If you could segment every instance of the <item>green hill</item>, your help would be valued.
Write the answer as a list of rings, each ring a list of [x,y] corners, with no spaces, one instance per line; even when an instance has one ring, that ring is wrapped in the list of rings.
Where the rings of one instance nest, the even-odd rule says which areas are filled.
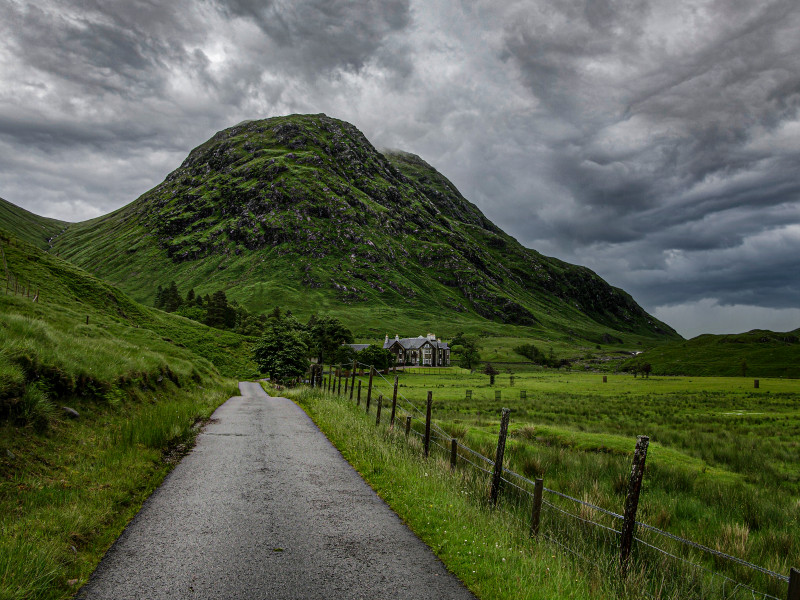
[[[379,153],[353,125],[322,115],[294,115],[244,123],[218,133],[198,148],[163,182],[129,205],[101,218],[72,225],[54,244],[61,256],[117,285],[138,302],[152,303],[157,287],[176,279],[181,290],[204,294],[219,288],[252,311],[265,311],[279,304],[303,318],[319,312],[338,316],[361,337],[382,337],[387,331],[416,333],[431,328],[445,337],[463,329],[491,334],[564,340],[597,340],[610,333],[630,344],[679,337],[671,328],[649,315],[625,292],[609,285],[591,271],[526,249],[494,225],[443,176],[417,156],[399,152]]]
[[[101,400],[132,386],[169,379],[178,384],[208,378],[253,376],[254,372],[247,340],[237,334],[211,329],[198,323],[136,303],[115,287],[88,274],[74,266],[0,230],[0,246],[4,281],[13,281],[17,285],[3,285],[0,302],[0,418],[24,395],[29,385],[36,385],[60,400],[73,396]]]
[[[69,224],[65,222],[39,216],[6,201],[0,197],[0,229],[5,231],[39,248],[46,249],[50,247],[50,240],[62,233]]]
[[[623,368],[634,369],[648,362],[652,367],[652,372],[659,375],[724,376],[783,377],[800,378],[800,328],[790,332],[782,333],[763,330],[753,330],[747,333],[724,335],[705,334],[688,340],[668,343],[647,350],[624,364]]]

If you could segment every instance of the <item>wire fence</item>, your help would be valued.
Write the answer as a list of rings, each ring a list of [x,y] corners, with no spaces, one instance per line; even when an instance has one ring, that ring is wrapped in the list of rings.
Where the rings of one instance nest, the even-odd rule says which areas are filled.
[[[767,600],[800,600],[800,572],[792,568],[788,576],[679,536],[640,521],[634,521],[633,549],[628,577],[634,576],[645,596],[652,598],[676,598],[680,597]],[[571,557],[594,567],[611,577],[620,577],[620,549],[625,516],[568,494],[542,486],[540,513],[537,518],[536,534]],[[495,477],[496,465],[493,459],[459,441],[427,417],[427,412],[403,394],[396,384],[367,364],[355,363],[371,372],[369,394],[379,394],[392,399],[412,422],[408,434],[426,441],[425,427],[429,428],[429,448],[474,473],[478,486],[487,487],[488,477]],[[500,506],[522,527],[533,529],[531,505],[536,506],[535,481],[502,466],[499,481],[502,491]],[[354,386],[357,376],[363,387],[364,382],[354,369],[350,375]],[[330,390],[336,394],[337,385],[329,383]],[[330,372],[330,380],[337,374]]]

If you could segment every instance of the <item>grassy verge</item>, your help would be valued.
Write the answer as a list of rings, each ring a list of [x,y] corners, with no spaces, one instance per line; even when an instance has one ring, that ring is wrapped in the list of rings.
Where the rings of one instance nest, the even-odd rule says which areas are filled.
[[[542,542],[533,543],[512,512],[491,509],[487,504],[484,485],[462,471],[451,473],[446,460],[432,457],[427,460],[422,458],[419,444],[412,439],[408,441],[401,431],[375,426],[374,417],[366,418],[363,411],[344,399],[325,397],[317,391],[299,389],[272,393],[288,395],[299,403],[362,476],[408,525],[476,595],[485,600],[501,599],[608,598],[626,597],[627,593],[592,567],[574,563],[554,547]]]
[[[181,456],[191,445],[198,429],[195,425],[208,417],[224,400],[237,393],[234,380],[217,378],[204,380],[203,385],[179,388],[166,379],[158,386],[133,388],[115,404],[98,404],[95,400],[75,401],[73,405],[81,415],[78,419],[52,418],[45,432],[37,432],[33,426],[20,427],[0,422],[0,599],[52,599],[69,597],[86,581],[104,553]]]

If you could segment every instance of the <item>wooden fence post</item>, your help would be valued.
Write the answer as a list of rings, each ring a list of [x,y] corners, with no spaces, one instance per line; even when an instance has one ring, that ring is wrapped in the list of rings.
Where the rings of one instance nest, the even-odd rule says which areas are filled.
[[[430,449],[431,427],[432,401],[432,391],[428,391],[427,397],[426,420],[425,428],[424,447],[424,456],[428,458]]]
[[[465,400],[471,400],[472,396],[472,391],[471,389],[467,389],[465,392]]]
[[[531,537],[537,537],[539,532],[541,517],[542,496],[543,488],[543,481],[541,478],[537,478],[534,483],[534,489],[532,509],[531,517],[530,532]]]
[[[503,462],[509,421],[510,413],[510,409],[503,407],[501,415],[501,421],[492,480],[490,497],[492,505],[496,506],[498,500],[503,469]]]
[[[357,403],[357,406],[360,406],[361,398],[361,392],[362,382],[359,378],[358,383]]]
[[[603,383],[607,383],[607,376],[605,375],[603,375],[602,381]]]
[[[523,400],[527,399],[527,397],[526,390],[521,390],[520,393],[520,399]]]
[[[759,389],[760,385],[760,381],[757,379],[755,379],[754,382],[754,387],[755,389]]]
[[[355,360],[354,359],[353,364],[351,378],[350,400],[352,401],[353,397],[353,394],[355,386],[355,379],[356,375],[357,361]]]
[[[450,465],[451,471],[455,469],[457,465],[458,449],[458,442],[456,438],[451,438],[451,446]]]
[[[787,600],[800,600],[800,570],[791,567],[790,571],[788,592],[787,596]]]
[[[345,377],[344,376],[345,386],[344,391],[344,395],[347,396],[348,394],[348,385],[350,380],[349,376]]]
[[[407,417],[406,415],[406,419],[405,434],[407,438],[410,434],[412,418],[409,414]]]
[[[624,519],[621,532],[620,549],[620,565],[623,576],[626,573],[629,561],[635,529],[635,522],[645,463],[649,441],[649,436],[638,436],[633,458],[628,488],[624,510]]]
[[[368,413],[370,407],[374,373],[375,371],[374,366],[370,366],[370,370],[369,377],[367,394],[366,403],[366,410]]]
[[[342,377],[343,373],[341,363],[338,367],[338,382],[337,395],[341,395],[342,389]]]
[[[376,426],[380,425],[382,406],[383,402],[383,398],[382,394],[379,394],[377,408],[376,422]]]
[[[89,317],[87,314],[86,319],[86,325],[90,324],[89,323]]]
[[[396,413],[396,409],[398,390],[398,377],[396,374],[395,378],[393,390],[392,406],[390,420],[390,427],[393,427],[394,425]]]

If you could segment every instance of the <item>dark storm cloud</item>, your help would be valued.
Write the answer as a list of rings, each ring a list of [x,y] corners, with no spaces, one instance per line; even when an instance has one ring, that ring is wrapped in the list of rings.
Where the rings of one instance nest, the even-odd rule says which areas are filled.
[[[797,326],[800,206],[800,68],[800,8],[794,0],[752,3],[711,0],[664,2],[634,0],[494,1],[326,0],[177,0],[167,3],[140,1],[44,0],[36,3],[0,0],[0,195],[38,213],[76,221],[120,207],[160,181],[194,147],[218,131],[242,120],[296,112],[325,112],[358,125],[375,144],[415,151],[444,173],[495,222],[530,247],[590,267],[660,315],[681,320],[671,323],[685,333],[721,314],[716,327],[730,327],[747,316],[789,329]]]
[[[340,68],[352,70],[359,70],[379,53],[387,35],[405,29],[410,23],[410,0],[391,0],[380,2],[369,0],[354,1],[350,0],[270,0],[217,0],[217,6],[229,16],[253,20],[298,71],[310,73]]]

